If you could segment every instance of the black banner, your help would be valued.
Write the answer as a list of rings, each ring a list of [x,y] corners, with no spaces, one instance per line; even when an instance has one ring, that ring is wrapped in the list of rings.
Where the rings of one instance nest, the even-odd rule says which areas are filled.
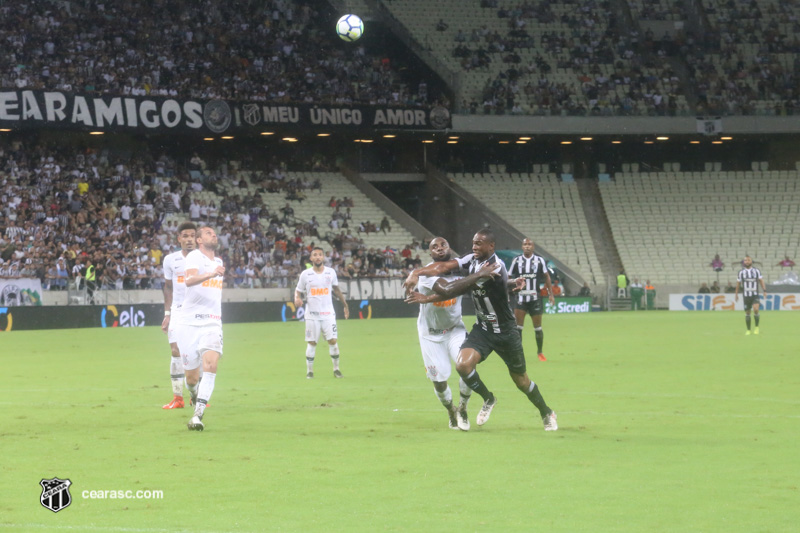
[[[122,131],[195,133],[202,136],[241,133],[256,133],[273,128],[313,130],[349,129],[388,130],[441,130],[451,127],[450,111],[441,106],[429,108],[390,106],[323,106],[304,104],[278,104],[216,100],[181,100],[165,97],[127,96],[95,96],[57,91],[25,90],[0,90],[0,127],[17,129],[56,128],[101,131]]]
[[[126,304],[120,305],[16,307],[0,307],[0,335],[6,331],[87,328],[104,328],[160,326],[164,316],[163,304]],[[292,321],[303,320],[304,308],[297,309],[293,302],[286,302],[226,302],[222,304],[223,324],[230,323]],[[363,320],[381,318],[413,317],[418,315],[419,309],[418,305],[409,305],[398,299],[396,300],[349,300],[350,320]],[[344,320],[339,303],[336,303],[338,320]]]

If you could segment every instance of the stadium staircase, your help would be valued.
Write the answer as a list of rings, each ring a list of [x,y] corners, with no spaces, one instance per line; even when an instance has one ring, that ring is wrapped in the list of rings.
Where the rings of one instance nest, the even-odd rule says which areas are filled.
[[[513,228],[518,238],[510,248],[519,249],[522,237],[531,237],[536,244],[537,252],[556,261],[557,269],[574,272],[573,280],[582,286],[584,280],[593,285],[604,282],[602,272],[582,209],[575,181],[562,181],[544,166],[534,165],[534,173],[507,173],[502,169],[490,164],[490,172],[486,174],[458,173],[448,174],[448,178],[467,192],[490,210],[493,216],[504,221]]]
[[[389,247],[401,250],[415,238],[419,239],[425,233],[423,228],[408,221],[408,217],[398,208],[392,211],[402,222],[380,207],[346,177],[338,172],[286,172],[286,181],[298,178],[312,183],[318,178],[323,186],[321,191],[306,191],[306,199],[302,201],[285,199],[285,194],[260,192],[271,213],[281,218],[280,209],[287,203],[294,209],[293,222],[308,222],[315,216],[319,224],[319,232],[322,237],[348,231],[354,236],[363,240],[366,248],[384,248]],[[243,197],[247,194],[255,194],[262,186],[252,183],[257,171],[238,168],[236,161],[229,165],[232,170],[233,175],[231,180],[222,180],[217,183],[218,191]],[[349,230],[332,230],[327,226],[334,209],[328,206],[331,196],[337,199],[351,198],[355,206],[351,208],[352,219],[348,222]],[[388,216],[392,231],[385,234],[380,232],[367,234],[357,232],[359,223],[368,221],[379,227],[383,216]],[[208,190],[192,193],[192,199],[214,202],[219,207],[223,197]],[[314,243],[328,252],[332,247],[330,243],[313,237],[306,237],[305,241]],[[175,221],[179,223],[187,218],[183,213],[174,213],[166,217],[166,221]],[[261,218],[262,227],[266,228],[269,224],[269,219]],[[366,187],[374,189],[375,197],[381,194],[366,182]],[[287,236],[292,234],[291,227],[286,227]],[[240,180],[244,180],[246,187],[239,187]],[[346,208],[340,208],[340,212],[345,212]],[[405,227],[412,227],[411,232]]]
[[[583,212],[587,222],[588,228],[594,247],[597,252],[597,257],[602,272],[603,280],[611,280],[619,271],[623,267],[603,205],[597,181],[587,177],[576,181]]]

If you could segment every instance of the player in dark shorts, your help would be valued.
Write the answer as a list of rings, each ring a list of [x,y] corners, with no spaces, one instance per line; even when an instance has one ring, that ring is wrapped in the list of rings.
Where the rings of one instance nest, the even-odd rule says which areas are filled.
[[[490,269],[493,273],[491,277],[481,279],[472,285],[462,289],[461,293],[470,292],[475,306],[477,319],[459,353],[456,369],[467,385],[484,399],[484,404],[476,419],[477,425],[483,425],[488,420],[497,400],[480,378],[476,370],[477,365],[484,360],[494,351],[503,359],[515,384],[538,409],[546,431],[554,431],[558,429],[556,413],[546,405],[538,386],[527,375],[525,358],[520,336],[514,315],[509,304],[508,291],[508,274],[503,263],[495,256],[495,237],[489,229],[482,229],[473,236],[472,253],[457,259],[435,263],[413,271],[403,283],[407,291],[413,290],[420,275],[429,276],[442,275],[454,269],[460,269],[466,274],[472,274]],[[517,289],[523,285],[515,282]]]
[[[538,255],[534,254],[534,242],[526,237],[522,242],[523,254],[513,258],[509,272],[509,276],[525,279],[525,287],[517,293],[514,313],[518,329],[522,332],[526,314],[531,314],[537,346],[538,357],[540,361],[546,361],[543,351],[543,340],[542,317],[544,310],[544,305],[539,293],[539,289],[542,284],[546,286],[549,302],[553,306],[555,302],[551,282],[545,259]]]
[[[753,333],[759,335],[759,322],[760,318],[759,313],[760,304],[759,297],[759,281],[765,297],[767,293],[766,287],[761,273],[759,269],[753,266],[753,262],[751,256],[745,256],[742,263],[744,268],[738,274],[735,292],[735,301],[738,302],[740,287],[743,288],[744,306],[746,317],[746,335],[751,335],[751,318],[750,313],[752,308],[754,313],[755,327]]]

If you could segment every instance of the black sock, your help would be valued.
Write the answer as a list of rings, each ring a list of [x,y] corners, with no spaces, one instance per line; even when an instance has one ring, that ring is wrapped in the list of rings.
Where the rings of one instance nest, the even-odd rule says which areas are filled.
[[[544,417],[548,415],[552,410],[548,407],[543,398],[537,385],[532,382],[531,385],[531,389],[526,394],[529,400],[536,406],[539,411],[541,416]]]
[[[747,315],[746,316],[746,322],[747,330],[749,331],[751,328],[751,318],[749,314]]]
[[[542,353],[543,341],[543,331],[540,326],[540,328],[535,328],[535,336],[537,345],[537,349],[538,353]]]
[[[758,327],[759,325],[759,314],[757,313],[754,314],[755,323],[755,327]]]
[[[488,389],[482,381],[479,376],[476,370],[474,370],[467,376],[462,378],[467,385],[474,391],[480,395],[485,401],[493,399],[493,395]]]

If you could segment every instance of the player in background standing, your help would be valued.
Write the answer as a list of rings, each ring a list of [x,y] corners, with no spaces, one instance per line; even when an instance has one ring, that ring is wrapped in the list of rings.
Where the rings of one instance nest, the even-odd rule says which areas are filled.
[[[164,258],[163,265],[165,284],[163,289],[164,299],[164,318],[162,322],[162,331],[168,334],[168,339],[171,349],[170,372],[174,399],[169,403],[163,406],[163,409],[184,408],[183,392],[184,372],[177,341],[178,337],[176,328],[173,324],[172,317],[176,317],[182,307],[186,290],[185,281],[185,258],[195,247],[196,226],[191,222],[184,222],[177,227],[177,239],[181,249],[168,255]]]
[[[303,304],[303,294],[308,302],[305,313],[305,339],[307,343],[306,355],[307,371],[306,377],[310,379],[314,377],[313,368],[317,342],[321,332],[329,345],[329,353],[332,360],[334,377],[342,379],[342,374],[339,368],[339,347],[335,311],[333,307],[331,293],[335,294],[343,306],[345,320],[349,318],[349,310],[348,305],[338,285],[338,277],[332,268],[324,266],[325,257],[322,248],[316,247],[311,250],[310,259],[312,266],[301,273],[296,287],[294,301],[298,310]]]
[[[178,315],[179,320],[178,343],[183,360],[187,387],[190,391],[195,409],[192,417],[187,425],[190,430],[202,431],[205,427],[202,421],[205,409],[214,389],[218,362],[223,352],[223,340],[221,316],[221,307],[223,280],[225,268],[221,259],[215,256],[215,252],[218,247],[218,238],[213,228],[204,226],[198,229],[196,240],[197,248],[188,254],[185,261],[185,279],[186,291],[182,311]],[[201,380],[200,365],[203,371]]]
[[[457,371],[468,386],[484,398],[484,404],[476,418],[476,423],[481,426],[488,420],[497,400],[480,378],[476,370],[477,365],[488,357],[495,350],[506,364],[510,376],[519,390],[525,394],[538,410],[546,431],[554,431],[558,429],[556,413],[546,404],[537,385],[527,375],[525,358],[519,331],[509,303],[508,290],[508,276],[504,265],[495,254],[495,240],[493,232],[488,229],[481,229],[473,236],[472,253],[460,258],[442,262],[436,262],[412,272],[403,284],[408,292],[417,285],[420,276],[441,275],[459,267],[470,274],[492,272],[491,277],[481,279],[465,290],[470,290],[476,311],[476,322],[460,350],[457,363]],[[516,280],[516,289],[521,288],[522,280]]]
[[[513,258],[508,274],[512,278],[521,278],[525,280],[525,287],[518,292],[516,306],[514,310],[517,327],[522,335],[526,313],[530,314],[534,329],[537,346],[538,357],[540,361],[546,361],[543,351],[543,341],[542,318],[544,307],[539,294],[539,287],[543,282],[546,287],[549,303],[554,306],[553,290],[545,259],[538,255],[534,254],[534,242],[526,237],[522,242],[523,254]]]
[[[466,329],[462,320],[461,296],[480,279],[480,274],[473,274],[465,278],[456,274],[449,273],[441,276],[420,276],[416,291],[411,293],[406,299],[407,303],[421,304],[418,322],[418,332],[421,350],[427,376],[433,383],[436,395],[448,412],[450,428],[468,431],[470,426],[467,410],[467,405],[472,391],[461,378],[459,382],[460,400],[457,408],[453,405],[451,392],[448,383],[451,371],[450,359],[457,363],[459,351],[466,338]],[[429,244],[430,255],[434,262],[448,261],[450,257],[449,243],[443,237],[435,237]]]
[[[759,269],[753,266],[753,262],[751,256],[745,256],[743,262],[744,267],[738,274],[737,282],[735,290],[735,301],[738,302],[740,285],[743,289],[744,306],[746,317],[747,335],[751,335],[751,319],[750,312],[752,307],[754,312],[755,326],[753,333],[759,335],[759,307],[760,309],[758,284],[760,283],[765,298],[767,294],[766,287],[761,273]]]

